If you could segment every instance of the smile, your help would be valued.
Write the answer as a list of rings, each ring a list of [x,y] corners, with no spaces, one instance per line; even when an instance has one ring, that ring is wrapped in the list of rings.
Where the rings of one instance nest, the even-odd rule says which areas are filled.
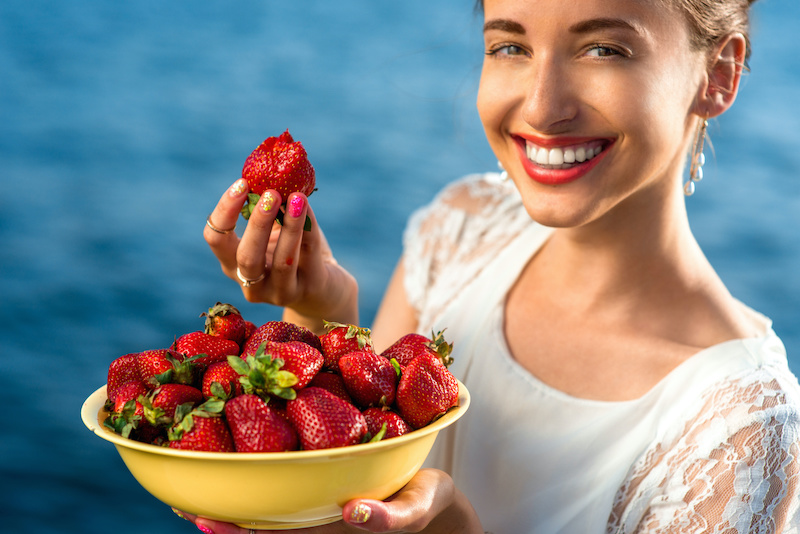
[[[595,141],[571,146],[547,148],[538,146],[530,141],[526,141],[525,146],[525,150],[528,160],[540,166],[552,169],[567,169],[573,166],[587,161],[592,159],[603,151],[605,142],[601,141]]]
[[[522,166],[530,178],[537,182],[547,185],[563,185],[577,180],[586,175],[602,161],[609,152],[609,148],[615,143],[614,139],[593,138],[589,139],[572,138],[548,139],[531,138],[529,136],[513,135],[520,154]]]

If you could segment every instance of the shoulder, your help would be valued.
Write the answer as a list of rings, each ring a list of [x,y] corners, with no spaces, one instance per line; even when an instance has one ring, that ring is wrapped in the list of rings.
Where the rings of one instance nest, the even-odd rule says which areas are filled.
[[[409,302],[423,318],[437,310],[468,282],[515,236],[532,222],[512,181],[498,181],[496,172],[466,176],[447,185],[426,205],[418,209],[410,218],[403,236],[403,263],[405,271],[404,287]]]
[[[739,372],[715,383],[696,399],[696,408],[665,435],[650,446],[632,467],[615,496],[607,532],[636,532],[639,524],[659,525],[669,532],[672,527],[697,521],[716,526],[729,525],[732,517],[739,517],[739,523],[753,525],[768,522],[789,526],[800,518],[798,507],[800,491],[800,386],[788,367],[768,362]],[[730,533],[751,532],[747,528],[740,530],[738,522]]]

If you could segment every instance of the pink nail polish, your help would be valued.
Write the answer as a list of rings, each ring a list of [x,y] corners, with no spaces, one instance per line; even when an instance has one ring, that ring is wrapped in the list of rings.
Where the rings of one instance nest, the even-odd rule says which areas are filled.
[[[247,182],[243,179],[239,179],[231,186],[228,192],[230,197],[237,197],[243,193],[247,188]]]
[[[289,201],[288,212],[289,210],[289,215],[296,218],[301,216],[305,205],[305,201],[302,196],[296,195]]]
[[[204,525],[196,525],[199,530],[205,534],[214,534],[214,531],[208,527]]]

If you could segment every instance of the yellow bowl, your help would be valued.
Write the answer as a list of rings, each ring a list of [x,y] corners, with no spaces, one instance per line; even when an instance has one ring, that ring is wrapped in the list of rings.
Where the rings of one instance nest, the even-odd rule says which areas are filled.
[[[156,498],[174,508],[208,518],[234,523],[245,528],[285,530],[326,524],[340,520],[342,507],[347,501],[357,498],[385,499],[404,486],[422,466],[440,430],[452,424],[464,414],[470,404],[470,396],[463,384],[459,383],[459,405],[431,424],[406,435],[379,442],[324,450],[277,453],[219,453],[179,450],[151,445],[124,438],[103,426],[107,413],[103,408],[107,395],[105,385],[95,391],[83,404],[81,414],[84,424],[98,436],[114,444],[123,461],[137,481]]]

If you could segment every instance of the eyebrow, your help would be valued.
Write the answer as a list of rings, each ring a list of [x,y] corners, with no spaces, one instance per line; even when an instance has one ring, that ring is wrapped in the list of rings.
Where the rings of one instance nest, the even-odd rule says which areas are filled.
[[[568,30],[573,33],[588,33],[599,30],[606,29],[623,29],[638,33],[642,33],[636,26],[625,20],[617,18],[598,18],[596,19],[591,19],[579,22],[573,25]]]
[[[494,19],[486,22],[483,28],[484,33],[493,30],[497,30],[509,33],[524,34],[526,33],[525,29],[520,23],[505,19]]]
[[[637,27],[623,19],[613,18],[599,18],[582,21],[570,26],[569,31],[572,33],[584,34],[603,29],[613,29],[617,28],[632,31],[637,33],[641,33]],[[484,33],[493,30],[523,35],[527,34],[525,28],[517,22],[505,19],[494,19],[486,22],[483,28]]]

